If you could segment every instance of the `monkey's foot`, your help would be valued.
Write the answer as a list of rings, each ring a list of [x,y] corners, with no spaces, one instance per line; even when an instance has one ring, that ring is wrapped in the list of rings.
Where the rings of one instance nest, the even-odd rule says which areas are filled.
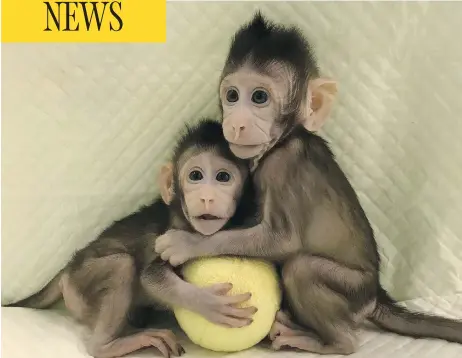
[[[271,347],[275,350],[279,350],[283,348],[291,348],[314,353],[323,354],[352,354],[356,349],[355,345],[350,341],[346,341],[342,344],[325,345],[316,334],[295,323],[290,317],[289,314],[283,311],[278,311],[274,322],[269,334],[269,337],[272,342]]]
[[[309,332],[299,332],[289,334],[281,334],[274,339],[272,343],[272,349],[279,350],[282,348],[292,348],[313,353],[322,354],[335,354],[348,355],[354,353],[356,350],[356,344],[352,342],[335,343],[335,344],[326,345],[318,338]]]
[[[305,333],[305,329],[297,324],[292,320],[287,312],[280,310],[276,313],[275,320],[270,331],[269,335],[270,341],[274,341],[278,335],[295,335],[301,333]]]
[[[275,350],[279,350],[283,348],[291,348],[318,354],[341,354],[346,355],[354,353],[356,350],[356,337],[345,334],[339,342],[334,344],[325,345],[319,337],[314,333],[298,325],[291,320],[287,313],[280,311],[276,314],[276,318],[269,335],[272,342],[271,347]]]
[[[179,344],[177,339],[171,330],[155,329],[148,329],[132,335],[119,338],[107,344],[100,346],[93,346],[90,353],[94,358],[111,358],[120,357],[139,350],[145,348],[153,347],[159,350],[163,357],[168,358],[172,356],[180,356],[185,353],[184,348]]]

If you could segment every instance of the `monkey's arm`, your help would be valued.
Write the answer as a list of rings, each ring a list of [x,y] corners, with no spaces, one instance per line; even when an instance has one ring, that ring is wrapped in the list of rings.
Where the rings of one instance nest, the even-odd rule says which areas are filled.
[[[251,307],[239,308],[235,306],[244,302],[250,298],[250,294],[247,293],[231,296],[225,294],[233,288],[230,283],[217,284],[207,287],[199,287],[191,284],[181,279],[168,264],[159,260],[154,260],[151,264],[142,271],[140,279],[141,285],[145,294],[155,303],[160,303],[171,309],[178,307],[182,307],[199,314],[214,323],[230,327],[242,327],[252,323],[250,318],[256,311],[256,307]]]
[[[155,248],[156,252],[160,254],[162,259],[170,262],[171,265],[177,266],[191,259],[199,257],[226,255],[234,255],[254,257],[269,258],[277,260],[282,258],[288,254],[295,252],[301,247],[300,243],[292,235],[276,234],[264,221],[262,223],[250,228],[235,230],[220,231],[215,234],[208,237],[179,230],[172,230],[161,236],[157,239]]]

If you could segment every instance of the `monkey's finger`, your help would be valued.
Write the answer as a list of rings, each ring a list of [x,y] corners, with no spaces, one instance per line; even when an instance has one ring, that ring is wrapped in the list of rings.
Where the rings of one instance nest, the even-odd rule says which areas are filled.
[[[223,315],[219,315],[216,320],[216,323],[222,325],[232,328],[239,328],[244,327],[250,325],[253,321],[252,319],[248,319],[248,318],[245,319],[234,317]]]
[[[174,267],[178,266],[186,262],[188,258],[182,255],[177,255],[173,254],[169,259],[169,263]]]
[[[161,338],[149,337],[150,339],[149,341],[151,345],[152,346],[158,349],[162,355],[166,358],[170,358],[170,352],[167,345],[164,342]]]
[[[230,283],[221,283],[217,284],[214,284],[210,286],[209,285],[206,289],[214,293],[215,294],[224,295],[228,292],[233,288],[233,285]]]
[[[164,251],[165,252],[162,252],[160,256],[163,261],[169,261],[170,257],[169,253]]]
[[[282,348],[286,347],[290,347],[290,346],[287,341],[287,338],[291,336],[288,336],[278,335],[272,342],[271,347],[275,350],[279,350]]]
[[[156,239],[155,245],[154,246],[154,250],[158,253],[160,254],[170,247],[170,242],[171,242],[170,238],[164,235]]]
[[[315,352],[322,352],[323,344],[317,339],[313,337],[309,336],[301,335],[302,336],[296,335],[281,335],[276,337],[272,344],[272,348],[276,350],[286,347],[294,348],[306,351]]]
[[[156,242],[154,249],[157,254],[161,254],[170,246],[166,244],[168,243],[160,243]]]
[[[225,306],[220,309],[221,313],[238,318],[248,318],[256,313],[259,310],[255,307],[253,307],[239,308],[231,306]]]
[[[252,296],[251,293],[245,293],[243,294],[224,296],[220,299],[226,304],[239,304],[249,300],[251,297]]]
[[[172,345],[171,349],[172,351],[175,356],[180,356],[184,353],[184,349],[183,348],[179,343],[175,342],[173,347]]]
[[[283,324],[277,321],[276,320],[273,324],[269,333],[269,337],[271,341],[275,340],[277,336],[282,335],[286,335],[288,336],[297,334],[299,332],[293,331],[290,328]]]
[[[182,347],[177,343],[177,339],[176,338],[172,332],[168,330],[159,334],[158,334],[164,341],[167,345],[172,353],[176,356],[180,356]]]
[[[180,347],[180,346],[177,342],[177,338],[173,332],[167,329],[148,329],[144,331],[144,333],[152,337],[157,338],[161,338],[174,353],[178,352],[177,355],[179,355]]]
[[[279,322],[275,321],[272,326],[269,333],[269,337],[271,341],[275,341],[274,340],[277,336],[281,334],[281,326],[282,326]]]
[[[272,339],[271,348],[275,350],[280,350],[281,346],[281,344],[278,340],[279,336],[277,337],[273,340]]]
[[[180,356],[184,350],[181,345],[177,342],[176,337],[173,338],[173,339],[166,337],[162,337],[167,344],[168,345],[175,356]]]
[[[166,261],[170,261],[172,257],[174,254],[174,249],[170,247],[168,248],[166,248],[160,255],[162,260]]]
[[[181,356],[186,353],[186,351],[183,346],[180,345],[180,356]]]
[[[276,314],[276,315],[275,319],[280,322],[284,323],[286,322],[290,322],[290,318],[288,314],[282,310],[278,310]]]

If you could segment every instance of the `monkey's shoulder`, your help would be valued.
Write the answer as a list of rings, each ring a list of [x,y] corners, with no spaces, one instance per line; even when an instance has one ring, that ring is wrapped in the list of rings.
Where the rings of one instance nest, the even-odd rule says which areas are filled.
[[[291,136],[289,138],[289,144],[302,156],[306,156],[305,160],[306,159],[312,161],[317,161],[321,158],[324,162],[327,161],[335,161],[335,157],[333,153],[327,140],[323,138],[319,135],[309,131],[301,125],[297,125],[294,129]]]
[[[308,182],[317,183],[317,187],[322,186],[328,188],[337,194],[347,198],[352,205],[357,206],[357,197],[348,179],[336,160],[335,156],[326,140],[320,136],[307,130],[301,125],[295,127],[288,137],[272,150],[272,152],[261,164],[260,178],[270,177],[273,186],[277,177],[284,186],[290,185],[294,186],[301,185],[307,185]]]
[[[322,169],[333,164],[335,165],[335,157],[329,146],[327,141],[318,135],[307,130],[301,125],[295,127],[289,135],[282,141],[275,146],[268,154],[262,164],[277,165],[281,170],[285,167],[298,167],[300,164],[306,171],[313,167]]]
[[[139,237],[153,232],[160,234],[167,230],[169,223],[169,208],[159,196],[154,202],[149,205],[143,206],[133,213],[121,219],[116,221],[101,233],[100,237],[112,237],[114,236],[130,238]]]
[[[293,140],[303,143],[304,150],[301,154],[302,161],[300,163],[299,170],[315,170],[319,188],[319,180],[330,194],[330,198],[336,196],[341,199],[343,203],[343,207],[348,207],[351,212],[355,212],[355,218],[364,229],[367,235],[371,236],[370,226],[354,189],[345,173],[338,163],[327,141],[319,135],[308,131],[301,126],[294,130]]]
[[[143,255],[145,248],[152,244],[152,240],[166,231],[169,223],[169,210],[167,205],[159,198],[149,205],[142,207],[135,212],[113,223],[106,229],[94,240],[81,249],[76,251],[69,263],[69,267],[75,269],[79,267],[88,260],[113,255],[127,254],[133,256],[137,262]]]

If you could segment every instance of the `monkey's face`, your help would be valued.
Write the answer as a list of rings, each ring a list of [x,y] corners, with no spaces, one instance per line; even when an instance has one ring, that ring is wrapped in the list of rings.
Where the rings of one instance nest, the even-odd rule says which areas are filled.
[[[284,105],[283,99],[288,97],[288,81],[280,76],[271,76],[258,73],[247,68],[243,68],[224,77],[220,85],[220,98],[223,110],[223,132],[226,139],[230,143],[230,148],[236,156],[245,159],[254,157],[265,151],[269,145],[281,136],[283,128],[278,121]]]
[[[180,177],[180,184],[183,191],[183,211],[186,217],[190,222],[195,230],[205,235],[210,235],[218,231],[224,226],[234,213],[243,188],[245,178],[242,170],[235,164],[212,152],[203,152],[198,154],[189,155],[182,166],[179,173]]]

